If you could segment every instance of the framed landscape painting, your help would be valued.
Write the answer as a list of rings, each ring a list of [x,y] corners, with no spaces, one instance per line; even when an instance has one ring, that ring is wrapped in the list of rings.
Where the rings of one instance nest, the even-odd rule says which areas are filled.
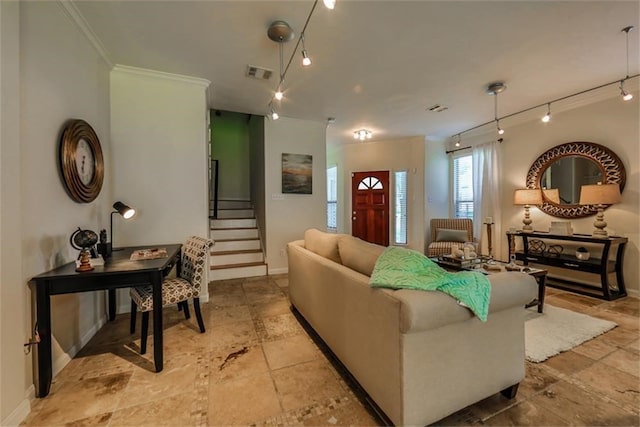
[[[282,193],[295,194],[312,194],[312,155],[300,154],[282,153]]]

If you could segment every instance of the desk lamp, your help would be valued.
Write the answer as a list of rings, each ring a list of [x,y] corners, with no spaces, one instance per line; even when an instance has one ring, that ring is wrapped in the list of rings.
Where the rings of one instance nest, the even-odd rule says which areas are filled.
[[[594,185],[583,185],[581,188],[579,205],[594,205],[597,209],[596,219],[594,223],[595,228],[592,234],[593,237],[601,238],[605,238],[609,235],[605,229],[607,224],[604,220],[604,208],[609,205],[621,202],[621,197],[619,184],[602,184],[601,183]]]
[[[106,243],[106,234],[105,230],[101,230],[100,237],[101,242],[98,246],[99,251],[103,256],[105,258],[109,257],[114,249],[113,246],[113,214],[120,214],[123,218],[128,220],[134,216],[136,212],[135,209],[132,208],[120,201],[116,201],[113,206],[114,211],[111,212],[110,221],[110,241]]]
[[[530,218],[530,205],[538,205],[542,204],[542,193],[540,189],[517,189],[514,193],[514,205],[524,205],[525,212],[524,214],[523,223],[524,225],[522,231],[525,232],[532,232],[533,230],[531,225],[532,221]]]

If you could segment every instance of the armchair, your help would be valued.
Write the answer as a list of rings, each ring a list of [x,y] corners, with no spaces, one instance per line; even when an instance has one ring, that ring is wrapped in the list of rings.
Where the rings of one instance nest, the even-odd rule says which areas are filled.
[[[473,223],[471,219],[465,218],[434,218],[430,220],[431,240],[428,246],[428,256],[433,257],[451,253],[452,245],[461,243],[474,241],[473,232]]]

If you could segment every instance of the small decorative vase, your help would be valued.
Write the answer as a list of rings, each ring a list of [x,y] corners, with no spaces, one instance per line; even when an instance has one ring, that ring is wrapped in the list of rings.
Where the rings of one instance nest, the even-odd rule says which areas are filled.
[[[585,261],[589,259],[590,255],[590,254],[587,250],[587,252],[576,251],[576,257],[577,259]]]

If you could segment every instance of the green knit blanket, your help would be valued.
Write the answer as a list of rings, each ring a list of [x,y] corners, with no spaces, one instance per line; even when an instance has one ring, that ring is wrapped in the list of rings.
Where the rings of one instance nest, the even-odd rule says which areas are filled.
[[[481,321],[486,321],[488,313],[491,287],[487,277],[483,274],[478,272],[464,271],[452,273],[445,270],[421,253],[413,250],[396,247],[388,247],[379,257],[370,278],[370,286],[375,287],[397,289],[410,289],[430,291],[441,291],[451,296],[470,309]]]

